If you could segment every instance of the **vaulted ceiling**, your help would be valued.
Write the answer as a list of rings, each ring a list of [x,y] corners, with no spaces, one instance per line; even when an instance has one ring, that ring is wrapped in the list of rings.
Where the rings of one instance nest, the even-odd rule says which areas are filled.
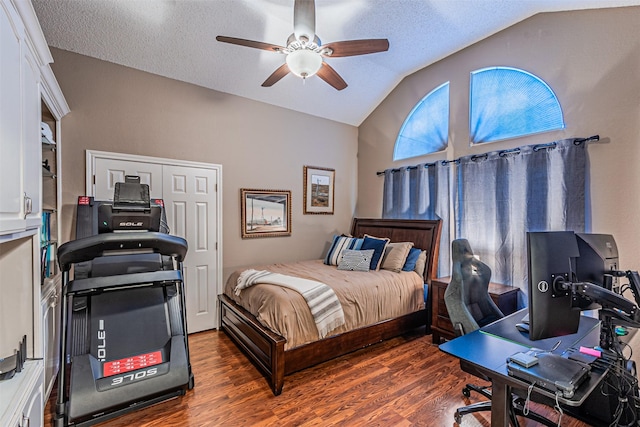
[[[356,126],[362,122],[404,77],[501,30],[540,12],[639,5],[640,0],[316,0],[316,33],[323,43],[354,39],[387,38],[390,44],[389,51],[365,55],[325,59],[349,85],[345,90],[337,91],[316,76],[304,80],[289,74],[271,87],[261,87],[262,82],[285,61],[283,54],[218,42],[215,36],[220,35],[248,39],[283,46],[293,31],[293,0],[32,0],[47,41],[51,46],[208,88]]]

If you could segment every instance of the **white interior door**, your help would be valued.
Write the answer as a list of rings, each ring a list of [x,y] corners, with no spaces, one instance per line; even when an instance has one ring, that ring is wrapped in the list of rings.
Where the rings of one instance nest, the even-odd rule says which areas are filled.
[[[214,170],[175,166],[163,166],[163,197],[167,213],[167,219],[172,234],[185,238],[190,246],[183,266],[186,286],[187,321],[189,332],[196,332],[212,328],[217,319],[217,273],[216,269],[217,249],[216,232],[217,210],[215,193],[217,189],[217,174]]]
[[[95,169],[94,173],[95,179],[95,191],[94,196],[96,200],[113,200],[114,191],[116,182],[125,182],[125,175],[135,175],[140,176],[142,184],[149,184],[150,198],[162,198],[163,191],[162,184],[162,164],[104,158],[100,157],[95,160]]]
[[[95,172],[93,197],[97,200],[112,200],[115,183],[124,180],[124,175],[141,175],[141,182],[149,184],[151,197],[164,199],[168,224],[172,235],[180,236],[187,240],[189,247],[184,264],[184,274],[188,331],[192,333],[218,327],[218,314],[217,295],[220,289],[221,273],[221,259],[218,246],[220,240],[219,217],[221,210],[218,188],[220,169],[183,165],[168,164],[172,160],[166,159],[148,158],[150,162],[145,162],[142,156],[128,156],[134,160],[124,160],[125,155],[114,154],[110,159],[107,153],[93,154],[89,152],[87,158],[87,173]]]

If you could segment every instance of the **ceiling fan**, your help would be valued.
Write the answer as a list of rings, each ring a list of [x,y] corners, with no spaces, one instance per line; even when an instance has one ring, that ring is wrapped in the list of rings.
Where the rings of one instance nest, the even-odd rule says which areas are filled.
[[[295,0],[293,21],[294,31],[287,39],[286,47],[251,40],[217,35],[216,40],[222,42],[276,52],[286,55],[286,62],[272,73],[262,84],[263,87],[270,87],[290,72],[304,79],[316,74],[323,80],[336,89],[341,90],[347,87],[347,84],[342,78],[323,58],[354,56],[386,51],[389,47],[388,39],[371,39],[340,41],[323,45],[315,32],[315,0]]]

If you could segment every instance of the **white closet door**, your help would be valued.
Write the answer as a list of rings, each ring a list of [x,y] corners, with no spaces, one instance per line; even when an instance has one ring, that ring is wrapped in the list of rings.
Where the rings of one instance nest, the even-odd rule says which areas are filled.
[[[163,194],[169,226],[172,234],[185,238],[188,242],[189,247],[184,266],[186,289],[188,333],[211,329],[217,325],[217,292],[218,286],[216,229],[218,208],[216,195],[218,178],[216,170],[164,165],[163,170]]]
[[[150,184],[151,197],[164,199],[168,224],[172,235],[180,236],[187,240],[189,247],[184,265],[184,274],[188,331],[192,333],[218,327],[218,312],[217,297],[221,275],[219,263],[217,235],[218,217],[221,208],[218,204],[217,185],[220,180],[219,169],[212,169],[189,166],[170,165],[154,158],[152,162],[144,162],[142,156],[135,156],[142,161],[110,158],[104,153],[87,162],[87,169],[89,174],[92,162],[95,166],[95,184],[94,196],[96,200],[112,200],[115,183],[124,180],[124,175],[140,175],[142,183]]]
[[[150,198],[162,198],[163,191],[162,184],[162,164],[112,159],[99,157],[95,159],[95,187],[94,196],[96,200],[113,200],[114,190],[116,182],[125,182],[125,175],[135,175],[140,176],[142,184],[149,184]]]

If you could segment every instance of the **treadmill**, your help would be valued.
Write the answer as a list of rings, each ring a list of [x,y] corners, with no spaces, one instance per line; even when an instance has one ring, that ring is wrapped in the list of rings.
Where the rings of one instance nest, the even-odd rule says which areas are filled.
[[[127,177],[125,183],[117,183],[113,201],[98,202],[84,196],[79,198],[77,239],[59,246],[58,257],[63,279],[60,353],[63,357],[58,377],[58,390],[54,426],[88,426],[182,395],[195,386],[189,358],[182,265],[188,249],[186,239],[168,234],[161,200],[150,202],[148,186],[139,183],[139,177]],[[72,266],[74,270],[74,279],[70,280]]]

